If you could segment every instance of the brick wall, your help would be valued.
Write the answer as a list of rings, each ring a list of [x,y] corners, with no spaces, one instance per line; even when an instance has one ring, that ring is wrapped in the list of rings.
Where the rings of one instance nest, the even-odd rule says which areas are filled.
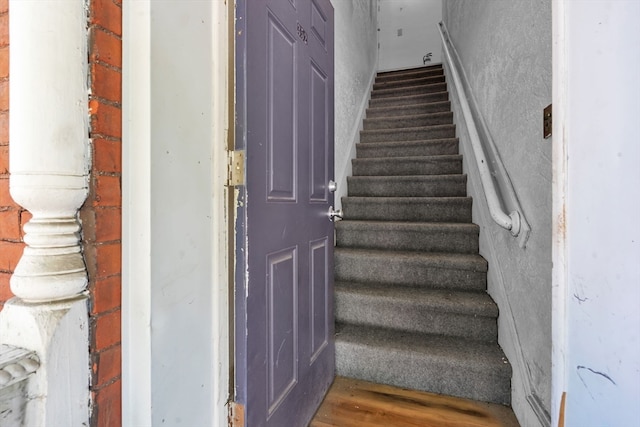
[[[91,0],[89,24],[89,58],[91,93],[90,102],[92,150],[93,154],[89,196],[80,213],[82,222],[85,254],[89,276],[89,287],[92,297],[90,307],[90,347],[92,366],[92,381],[91,388],[93,404],[91,427],[116,427],[121,425],[121,200],[121,67],[122,4],[120,0]]]
[[[28,220],[28,213],[14,203],[9,194],[9,67],[9,31],[8,0],[0,0],[0,310],[5,301],[12,297],[9,287],[9,279],[22,253],[24,244],[22,243],[21,228],[22,222]]]

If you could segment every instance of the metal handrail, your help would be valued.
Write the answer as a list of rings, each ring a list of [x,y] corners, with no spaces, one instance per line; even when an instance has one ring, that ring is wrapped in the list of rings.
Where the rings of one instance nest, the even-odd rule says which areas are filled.
[[[510,231],[513,236],[518,236],[521,230],[521,216],[519,212],[515,210],[508,214],[503,209],[486,157],[469,104],[468,105],[467,96],[453,60],[444,33],[444,25],[441,21],[439,25],[439,31],[443,44],[444,53],[451,72],[451,77],[456,88],[464,118],[466,122],[471,144],[476,160],[485,196],[492,219],[500,226]]]

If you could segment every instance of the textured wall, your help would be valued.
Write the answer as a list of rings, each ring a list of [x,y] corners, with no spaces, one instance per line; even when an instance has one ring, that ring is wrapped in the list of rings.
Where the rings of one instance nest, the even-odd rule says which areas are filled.
[[[438,31],[438,24],[442,19],[442,0],[380,0],[379,23],[379,30],[380,55],[378,69],[382,71],[424,66],[423,57],[428,53],[432,53],[431,60],[426,65],[442,63],[440,46],[441,42]],[[400,36],[398,30],[402,30]]]
[[[359,132],[371,88],[373,74],[377,66],[377,9],[375,0],[355,0],[351,1],[333,0],[335,22],[335,179],[338,184],[336,195],[336,205],[340,207],[340,196],[346,193],[346,177],[351,174],[351,160],[355,155],[355,145],[359,140]]]
[[[492,136],[512,182],[532,231],[525,249],[519,248],[517,240],[490,220],[481,187],[474,173],[475,166],[469,167],[470,155],[464,159],[470,175],[469,191],[474,198],[474,220],[481,225],[481,252],[489,261],[489,291],[500,306],[500,342],[514,367],[513,390],[513,406],[523,426],[534,425],[538,422],[526,400],[529,394],[537,396],[545,410],[549,411],[551,376],[551,142],[542,138],[542,111],[551,101],[551,0],[503,1],[448,0],[443,3],[443,17],[460,58],[475,100]],[[461,125],[458,134],[463,140],[468,138]],[[459,109],[455,118],[460,125]]]

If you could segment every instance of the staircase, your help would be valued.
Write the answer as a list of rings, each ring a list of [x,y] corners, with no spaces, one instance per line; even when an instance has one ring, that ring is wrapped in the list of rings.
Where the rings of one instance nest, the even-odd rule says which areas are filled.
[[[335,278],[336,358],[338,375],[413,389],[509,405],[511,368],[497,341],[497,307],[486,291],[487,262],[479,255],[479,227],[471,222],[472,199],[466,196],[466,177],[462,172],[462,158],[458,153],[458,141],[442,66],[378,74],[353,165],[353,177],[348,177],[348,196],[341,199],[345,219],[336,223]]]

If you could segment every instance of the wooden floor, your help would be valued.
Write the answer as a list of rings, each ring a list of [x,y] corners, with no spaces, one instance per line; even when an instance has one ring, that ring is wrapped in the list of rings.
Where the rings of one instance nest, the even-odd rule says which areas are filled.
[[[486,426],[499,427],[520,427],[511,409],[503,406],[403,389],[340,377],[337,377],[334,382],[309,427],[464,427],[482,427]]]

